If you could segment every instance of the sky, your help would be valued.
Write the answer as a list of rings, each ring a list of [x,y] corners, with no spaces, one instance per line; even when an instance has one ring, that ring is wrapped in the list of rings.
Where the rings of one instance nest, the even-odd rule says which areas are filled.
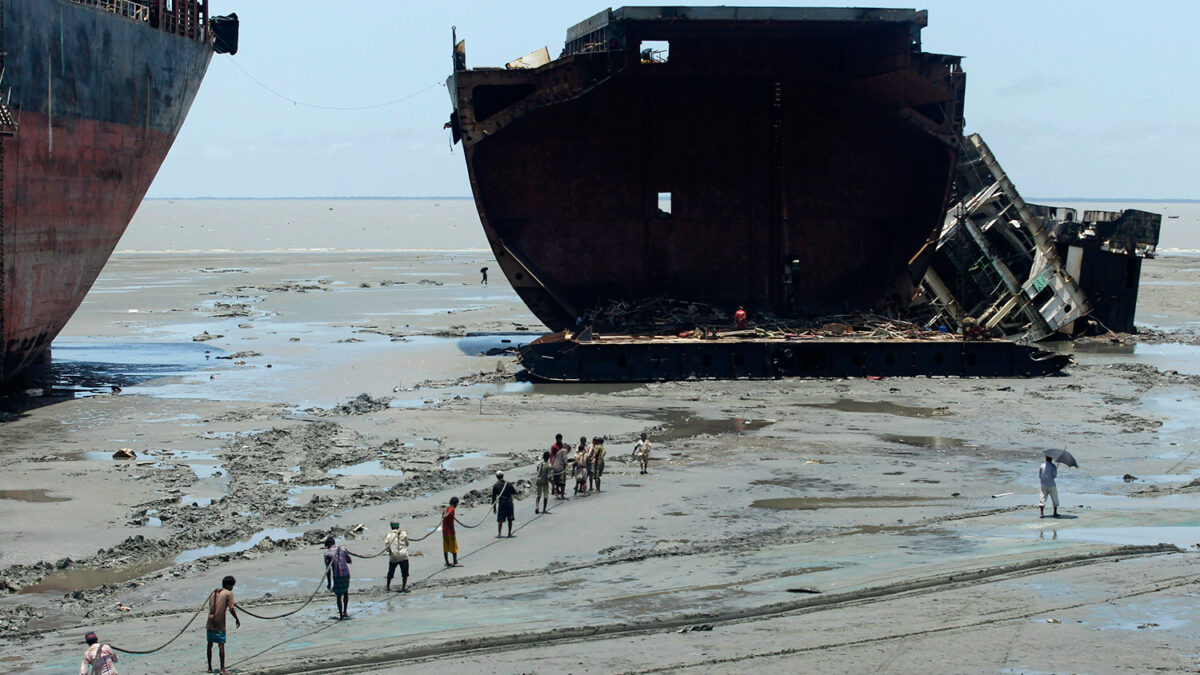
[[[254,197],[470,196],[471,191],[460,146],[451,148],[449,131],[442,129],[453,107],[443,83],[451,68],[451,26],[466,43],[468,66],[498,66],[543,46],[557,56],[568,27],[609,6],[580,0],[548,0],[427,2],[414,0],[209,0],[212,14],[238,13],[241,23],[239,54],[215,56],[185,124],[149,192],[149,198]],[[1194,85],[1200,65],[1200,2],[1157,0],[1134,3],[1093,0],[950,0],[920,3],[869,0],[869,6],[928,9],[929,24],[922,33],[924,51],[965,56],[967,132],[981,134],[1024,196],[1037,197],[1200,199],[1200,89]],[[694,5],[799,5],[791,2],[690,1]]]

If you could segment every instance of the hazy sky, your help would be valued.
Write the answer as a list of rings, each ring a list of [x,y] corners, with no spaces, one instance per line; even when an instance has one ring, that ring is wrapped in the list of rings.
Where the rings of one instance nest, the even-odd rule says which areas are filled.
[[[148,195],[152,197],[469,196],[470,190],[460,146],[451,150],[446,129],[452,103],[442,83],[451,69],[451,25],[466,39],[468,66],[496,66],[546,45],[554,57],[561,49],[567,27],[607,7],[604,3],[575,0],[418,2],[414,1],[209,0],[214,14],[237,12],[241,20],[241,47],[237,56],[216,55],[184,127]],[[1200,198],[1200,93],[1195,85],[1200,64],[1200,1],[1149,2],[950,0],[915,5],[929,11],[929,25],[923,32],[924,50],[966,56],[966,131],[981,133],[1024,195],[1036,197]],[[695,5],[792,5],[786,2],[691,1]],[[913,3],[870,0],[868,6],[913,7]],[[311,106],[376,107],[357,110],[327,110]]]

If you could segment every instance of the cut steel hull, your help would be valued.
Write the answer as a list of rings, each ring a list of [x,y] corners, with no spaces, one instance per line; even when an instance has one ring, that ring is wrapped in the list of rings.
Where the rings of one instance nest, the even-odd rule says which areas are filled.
[[[699,339],[599,336],[583,341],[557,332],[518,348],[520,362],[533,379],[563,382],[638,382],[695,379],[738,379],[941,376],[946,377],[1034,377],[1055,374],[1070,363],[1070,357],[1003,340],[816,339],[812,340],[764,339]]]
[[[61,0],[4,0],[2,38],[6,73],[2,86],[17,124],[15,133],[0,138],[0,175],[3,181],[0,211],[0,332],[4,338],[0,379],[8,381],[42,356],[84,298],[127,226],[184,121],[213,53],[206,27],[207,3],[176,1],[172,12],[161,1],[142,6],[114,2],[115,13],[95,4]]]
[[[461,142],[483,227],[501,269],[531,310],[554,331],[572,326],[583,313],[608,301],[666,297],[705,303],[732,313],[740,304],[755,314],[799,317],[851,311],[883,311],[905,307],[925,269],[944,212],[956,159],[965,79],[955,58],[920,52],[919,35],[926,14],[909,10],[734,8],[627,8],[604,12],[571,29],[563,57],[535,68],[466,70],[462,53],[450,82],[456,106],[450,125]],[[643,45],[655,39],[670,42],[666,63],[642,57]]]

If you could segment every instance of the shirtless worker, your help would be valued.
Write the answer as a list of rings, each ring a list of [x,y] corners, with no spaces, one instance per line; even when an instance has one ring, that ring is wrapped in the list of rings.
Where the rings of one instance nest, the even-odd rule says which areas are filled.
[[[220,674],[227,674],[225,646],[226,642],[226,612],[231,613],[235,620],[235,626],[240,628],[240,620],[236,611],[233,590],[236,581],[233,576],[227,575],[222,580],[222,587],[214,590],[209,599],[209,611],[206,624],[208,673],[214,672],[212,665],[213,643],[219,644]]]
[[[550,452],[548,451],[543,453],[543,458],[536,468],[535,514],[539,513],[539,500],[541,501],[543,513],[549,513],[548,508],[548,503],[552,470],[550,462]]]

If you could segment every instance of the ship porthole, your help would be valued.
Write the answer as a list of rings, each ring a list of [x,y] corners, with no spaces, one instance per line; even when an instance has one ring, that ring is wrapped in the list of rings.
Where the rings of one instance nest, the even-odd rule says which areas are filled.
[[[524,280],[524,274],[521,272],[517,272],[515,275],[515,280],[520,281]]]

